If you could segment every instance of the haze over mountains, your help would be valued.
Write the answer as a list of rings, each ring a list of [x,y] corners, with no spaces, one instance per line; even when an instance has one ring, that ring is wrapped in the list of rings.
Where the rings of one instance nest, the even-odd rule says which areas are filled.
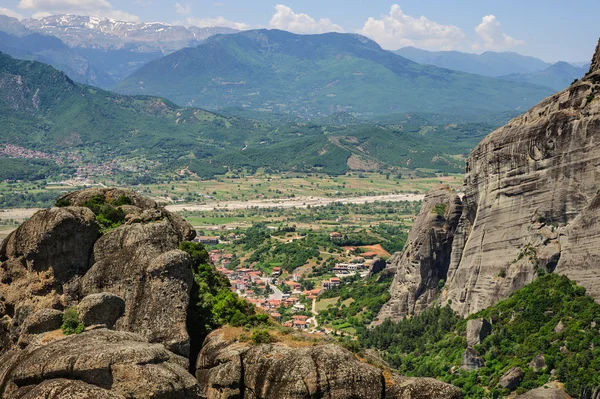
[[[160,22],[146,23],[135,23],[95,17],[68,15],[57,15],[38,19],[32,18],[21,21],[0,14],[0,32],[4,33],[0,40],[0,50],[16,57],[46,62],[67,73],[72,78],[80,82],[108,88],[148,62],[185,47],[195,46],[214,34],[234,33],[236,30],[224,27],[209,27],[205,28],[176,26]]]

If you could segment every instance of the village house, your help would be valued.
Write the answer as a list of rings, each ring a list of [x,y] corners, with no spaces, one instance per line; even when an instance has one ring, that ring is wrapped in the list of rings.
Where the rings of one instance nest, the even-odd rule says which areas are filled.
[[[339,287],[342,283],[340,278],[336,277],[332,277],[329,281],[324,281],[322,285],[323,285],[323,290],[328,290]]]
[[[302,312],[306,310],[305,305],[299,302],[297,302],[292,306],[292,310],[298,312]]]
[[[307,329],[308,327],[308,320],[307,322],[308,317],[303,315],[297,315],[292,317],[293,326],[294,328],[303,329]]]
[[[301,284],[293,281],[286,281],[285,284],[289,286],[292,290],[293,291],[299,291],[301,288]]]
[[[281,275],[281,267],[274,267],[272,271],[272,275],[273,277],[277,277]]]
[[[337,232],[331,232],[329,236],[331,241],[341,240],[343,236],[342,235],[341,233]]]

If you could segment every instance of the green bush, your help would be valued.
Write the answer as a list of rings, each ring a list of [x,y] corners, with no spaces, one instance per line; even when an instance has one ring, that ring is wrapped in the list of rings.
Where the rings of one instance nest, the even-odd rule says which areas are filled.
[[[444,217],[446,212],[446,205],[442,203],[437,203],[431,211],[440,217]]]
[[[255,344],[267,344],[273,342],[274,340],[270,333],[266,330],[254,330],[252,334],[251,339],[254,345]]]
[[[61,326],[61,329],[65,335],[78,334],[82,333],[85,329],[85,325],[80,321],[78,312],[75,307],[69,307],[63,314],[63,322]]]
[[[65,198],[60,198],[56,201],[55,206],[58,207],[64,207],[71,206],[71,203],[69,199]]]

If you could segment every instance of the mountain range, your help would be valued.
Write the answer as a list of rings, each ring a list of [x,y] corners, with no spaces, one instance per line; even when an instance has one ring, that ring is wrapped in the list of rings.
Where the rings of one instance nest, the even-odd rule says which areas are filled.
[[[360,35],[331,33],[315,35],[300,35],[278,30],[254,30],[228,35],[214,35],[196,47],[183,49],[149,63],[135,72],[115,87],[117,91],[128,94],[150,94],[163,96],[183,106],[196,106],[212,110],[220,110],[231,107],[302,116],[308,118],[322,117],[338,112],[344,112],[363,117],[406,112],[427,112],[456,115],[479,115],[524,109],[550,94],[553,90],[539,86],[512,82],[425,65],[421,65],[383,49],[375,42]]]
[[[227,171],[245,169],[251,171],[263,167],[276,171],[320,172],[336,175],[352,170],[381,170],[426,168],[446,172],[460,172],[464,167],[464,156],[495,126],[483,123],[442,124],[415,114],[399,116],[395,124],[362,125],[357,122],[333,125],[306,123],[271,123],[239,117],[226,117],[197,108],[182,108],[160,97],[122,95],[74,82],[62,72],[40,62],[17,60],[0,52],[0,123],[3,133],[0,139],[0,149],[7,145],[18,146],[17,152],[39,151],[48,154],[45,159],[61,159],[68,164],[74,157],[85,164],[124,162],[133,158],[150,162],[157,173],[187,170],[201,178],[211,178]],[[13,153],[0,159],[0,170],[19,171],[20,179],[37,176],[51,166],[46,162],[36,166],[27,158]],[[14,179],[13,173],[1,177]]]
[[[466,53],[457,51],[429,51],[411,47],[404,47],[394,52],[417,63],[431,65],[454,70],[494,77],[510,81],[534,84],[551,88],[558,91],[567,87],[576,79],[582,78],[589,68],[589,62],[581,63],[570,63],[564,62],[548,63],[534,57],[526,56],[513,52],[494,52],[490,51],[479,54]]]
[[[67,15],[56,15],[38,19],[31,18],[21,21],[0,14],[0,50],[14,57],[45,62],[63,71],[76,81],[105,88],[109,88],[148,62],[185,47],[197,45],[211,35],[233,33],[237,30],[223,27],[209,27],[205,28],[176,26],[163,23],[134,23],[94,17]]]
[[[539,71],[548,68],[551,64],[534,57],[528,56],[524,56],[514,52],[496,52],[490,51],[479,54],[475,54],[456,51],[429,51],[413,47],[405,47],[395,51],[395,53],[418,63],[432,65],[444,68],[487,76],[496,77],[516,73],[526,73]]]

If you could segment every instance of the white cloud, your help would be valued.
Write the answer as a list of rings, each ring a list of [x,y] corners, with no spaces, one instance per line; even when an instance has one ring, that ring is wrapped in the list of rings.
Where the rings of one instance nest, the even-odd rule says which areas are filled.
[[[482,22],[475,28],[475,30],[480,39],[480,42],[474,44],[473,49],[479,49],[483,48],[491,50],[505,50],[517,46],[526,44],[523,40],[516,39],[508,35],[502,31],[501,25],[494,15],[487,15],[482,18]]]
[[[221,7],[225,6],[225,3],[224,2],[216,1],[218,2],[213,2],[213,4],[212,5],[216,7]]]
[[[383,48],[394,50],[407,46],[414,46],[423,48],[448,50],[453,49],[460,48],[466,39],[466,36],[461,29],[453,25],[443,25],[430,20],[423,16],[417,18],[404,14],[399,5],[395,4],[391,6],[390,14],[381,16],[381,19],[369,18],[364,25],[365,26],[357,32],[371,38],[380,44]]]
[[[19,4],[19,8],[34,11],[34,17],[43,15],[58,14],[68,14],[91,15],[129,21],[139,21],[139,17],[124,11],[114,9],[112,4],[106,0],[20,0]]]
[[[183,7],[180,3],[176,3],[175,5],[176,11],[179,14],[183,15],[187,15],[191,13],[191,7],[188,3],[184,6]]]
[[[286,30],[294,33],[303,34],[317,33],[334,32],[342,32],[344,31],[342,27],[333,23],[327,18],[319,19],[318,21],[306,14],[300,13],[295,13],[291,8],[280,4],[275,7],[276,11],[269,23],[269,27],[277,29]]]
[[[25,17],[21,14],[17,12],[7,8],[0,7],[0,15],[4,15],[9,17],[16,18],[20,20],[24,18]]]
[[[214,18],[197,18],[191,17],[187,18],[183,21],[176,21],[175,24],[187,26],[208,27],[227,27],[240,30],[246,30],[251,29],[251,26],[245,23],[240,22],[236,22],[228,20],[221,16]]]

